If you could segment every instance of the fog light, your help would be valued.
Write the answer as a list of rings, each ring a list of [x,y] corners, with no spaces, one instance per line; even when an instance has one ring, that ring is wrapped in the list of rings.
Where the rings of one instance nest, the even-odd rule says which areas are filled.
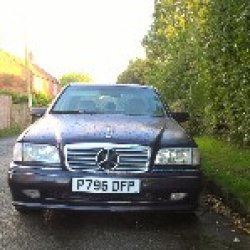
[[[174,201],[176,201],[184,199],[187,195],[187,193],[171,193],[170,199]]]
[[[30,198],[40,198],[40,194],[39,190],[33,189],[26,189],[21,191],[23,192],[23,193]]]

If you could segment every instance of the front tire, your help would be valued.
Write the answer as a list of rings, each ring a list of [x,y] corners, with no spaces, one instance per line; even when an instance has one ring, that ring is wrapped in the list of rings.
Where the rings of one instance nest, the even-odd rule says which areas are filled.
[[[15,210],[19,213],[23,215],[28,214],[32,214],[42,211],[38,209],[26,208],[28,207],[15,206]]]

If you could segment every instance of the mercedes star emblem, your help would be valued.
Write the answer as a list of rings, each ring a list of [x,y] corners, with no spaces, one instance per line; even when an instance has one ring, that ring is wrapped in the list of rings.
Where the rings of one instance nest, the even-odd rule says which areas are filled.
[[[96,160],[97,164],[101,170],[113,170],[118,166],[119,162],[119,156],[115,150],[113,149],[101,149],[97,154]]]

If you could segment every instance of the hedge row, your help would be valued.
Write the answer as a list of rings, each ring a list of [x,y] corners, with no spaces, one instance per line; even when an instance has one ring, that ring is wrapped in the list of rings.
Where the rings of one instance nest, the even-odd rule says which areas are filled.
[[[151,70],[147,72],[147,80],[160,87],[171,102],[181,101],[183,105],[191,113],[191,127],[195,133],[208,133],[222,136],[228,140],[237,142],[242,145],[249,145],[250,141],[250,114],[249,110],[250,104],[249,60],[250,62],[248,26],[250,28],[249,5],[248,0],[186,0],[182,1],[166,0],[157,0],[155,4],[154,22],[144,41]]]
[[[28,96],[25,94],[21,94],[14,92],[2,90],[0,91],[0,95],[7,95],[12,97],[12,102],[15,104],[24,103],[28,102]]]
[[[147,83],[152,84],[159,88],[171,106],[188,110],[191,117],[191,131],[196,134],[210,134],[224,137],[227,141],[234,141],[241,145],[250,145],[250,139],[250,74],[249,63],[250,59],[249,46],[249,31],[250,23],[249,10],[250,6],[248,0],[185,0],[181,1],[171,0],[156,0],[152,26],[143,41],[147,56],[145,62],[141,63],[137,60],[130,62],[129,67],[117,78],[123,82],[129,79],[125,74],[135,68],[143,72],[142,77],[137,74],[135,79],[140,83]]]
[[[8,95],[12,97],[12,103],[15,104],[26,103],[28,102],[28,98],[27,94],[22,94],[14,92],[2,90],[0,91],[0,95]],[[32,98],[32,105],[35,106],[46,106],[51,102],[51,98],[49,98],[42,94],[39,94],[33,93]]]

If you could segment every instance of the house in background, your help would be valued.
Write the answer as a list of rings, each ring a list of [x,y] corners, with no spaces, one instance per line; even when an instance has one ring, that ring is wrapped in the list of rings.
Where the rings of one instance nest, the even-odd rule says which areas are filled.
[[[39,66],[35,64],[31,63],[28,64],[28,68],[23,60],[7,52],[0,49],[0,90],[4,90],[24,94],[28,93],[28,80],[31,84],[31,90],[33,93],[42,94],[49,98],[53,98],[61,89],[61,87],[58,80],[43,69]]]
[[[18,58],[2,50],[0,50],[0,90],[4,90],[21,93],[26,93],[27,91],[27,87],[25,79],[25,75],[26,73],[24,64],[21,59]]]
[[[32,64],[32,73],[33,73],[31,77],[32,86],[32,90],[33,92],[42,94],[51,98],[55,97],[57,94],[61,89],[61,85],[60,85],[58,80],[39,66],[35,64]]]

